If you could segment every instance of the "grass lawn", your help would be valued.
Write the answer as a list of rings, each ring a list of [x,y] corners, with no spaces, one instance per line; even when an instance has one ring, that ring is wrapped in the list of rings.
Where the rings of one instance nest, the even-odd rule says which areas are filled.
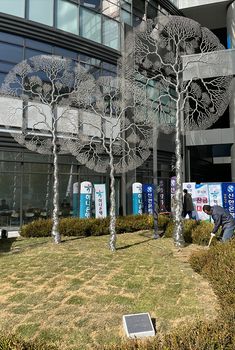
[[[114,342],[119,342],[124,335],[122,323],[122,315],[131,313],[148,312],[155,319],[158,330],[164,332],[183,321],[187,322],[197,318],[215,318],[217,305],[216,299],[207,282],[200,276],[194,273],[187,262],[187,256],[192,246],[184,248],[183,252],[176,252],[171,239],[152,240],[151,232],[145,232],[119,235],[116,253],[110,252],[107,247],[108,236],[83,238],[65,238],[61,245],[55,245],[50,238],[10,239],[6,241],[0,240],[0,329],[10,331],[28,338],[38,337],[58,345],[58,349],[94,349],[94,344],[106,344]]]

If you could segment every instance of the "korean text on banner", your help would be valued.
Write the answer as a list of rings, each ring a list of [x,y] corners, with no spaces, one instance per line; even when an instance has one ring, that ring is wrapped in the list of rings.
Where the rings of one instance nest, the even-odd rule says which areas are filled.
[[[91,216],[91,204],[92,190],[92,186],[91,182],[85,181],[80,184],[80,218],[90,218]]]
[[[222,191],[222,187],[221,183],[208,183],[209,202],[209,204],[212,206],[216,205],[223,206]]]
[[[195,194],[196,202],[195,200],[197,215],[198,213],[198,218],[201,220],[205,220],[209,221],[210,219],[210,218],[207,214],[203,212],[203,207],[205,204],[209,204],[209,197],[208,188],[208,184],[196,184],[195,189]]]
[[[133,183],[132,186],[132,197],[133,213],[134,215],[141,214],[142,214],[142,184],[140,183]]]
[[[154,189],[152,184],[143,184],[143,203],[144,213],[153,214],[154,206]]]
[[[107,217],[107,213],[106,194],[106,189],[105,184],[96,184],[94,185],[95,193],[95,217],[98,218],[103,218]]]
[[[159,182],[159,191],[158,195],[159,199],[159,212],[164,212],[168,211],[166,209],[166,185],[164,181],[164,180],[161,179]]]
[[[231,215],[235,218],[235,183],[222,183],[222,191],[223,203],[223,207],[228,210]]]

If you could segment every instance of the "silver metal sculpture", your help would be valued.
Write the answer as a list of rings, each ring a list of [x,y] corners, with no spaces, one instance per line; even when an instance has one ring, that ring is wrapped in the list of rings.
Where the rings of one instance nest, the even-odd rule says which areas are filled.
[[[101,173],[109,173],[110,179],[110,232],[109,247],[114,252],[116,248],[116,217],[115,186],[115,173],[123,173],[136,168],[142,164],[150,155],[150,149],[152,142],[152,126],[151,113],[148,113],[148,105],[146,95],[144,90],[139,88],[134,82],[130,82],[118,77],[105,76],[99,78],[96,82],[97,86],[96,90],[83,105],[83,111],[80,107],[80,112],[78,118],[80,131],[77,135],[71,135],[71,137],[67,142],[67,147],[80,163],[91,169]]]
[[[52,154],[53,160],[53,221],[52,234],[56,243],[62,241],[58,230],[59,204],[58,154],[64,153],[68,153],[65,147],[64,139],[70,132],[70,126],[76,112],[72,107],[74,94],[77,101],[82,101],[85,96],[90,94],[94,86],[94,80],[91,76],[87,74],[86,70],[78,64],[70,60],[57,56],[39,55],[41,56],[35,56],[18,64],[8,73],[2,86],[1,93],[5,96],[11,97],[11,105],[6,119],[8,119],[7,125],[10,130],[13,120],[20,118],[20,129],[12,129],[11,133],[16,141],[30,150],[36,152],[43,154]]]
[[[216,75],[206,78],[197,74],[193,75],[188,74],[188,68],[200,63],[201,73],[203,64],[208,65],[208,52],[215,52],[216,57],[218,52],[224,48],[215,35],[208,29],[200,26],[200,24],[188,18],[176,16],[161,16],[153,21],[149,20],[145,21],[128,37],[126,45],[128,49],[127,53],[122,61],[121,68],[123,74],[130,79],[136,80],[141,86],[145,86],[153,108],[159,129],[166,133],[175,132],[176,158],[176,177],[177,183],[175,199],[176,204],[174,242],[179,247],[184,245],[182,226],[182,180],[181,135],[188,130],[208,128],[223,114],[228,105],[231,92],[231,76],[220,76]]]

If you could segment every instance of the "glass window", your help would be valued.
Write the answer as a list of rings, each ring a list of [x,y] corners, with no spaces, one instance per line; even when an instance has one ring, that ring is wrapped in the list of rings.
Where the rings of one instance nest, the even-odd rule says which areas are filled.
[[[0,71],[0,88],[2,84],[3,83],[6,76],[6,73],[1,73]]]
[[[125,23],[129,25],[132,25],[132,17],[131,13],[122,9],[121,10],[121,20]]]
[[[71,59],[77,60],[78,58],[78,54],[76,52],[65,49],[59,47],[55,47],[54,50],[54,54],[57,55],[68,58],[73,58]]]
[[[111,71],[105,70],[102,71],[102,76],[110,76],[115,77],[118,75],[116,73]]]
[[[72,4],[72,3],[65,0],[60,0],[58,1],[57,20],[57,27],[62,30],[76,34],[78,34],[78,7],[76,4]]]
[[[3,72],[8,73],[10,70],[11,69],[14,67],[14,64],[7,63],[1,62],[0,63],[0,71]]]
[[[103,29],[103,44],[112,48],[118,50],[120,49],[119,38],[119,23],[110,19],[106,18],[104,18]]]
[[[14,35],[2,32],[0,32],[0,41],[4,41],[5,42],[23,46],[23,38],[19,36]]]
[[[45,54],[45,53],[40,51],[26,48],[25,51],[25,59],[28,59],[34,56],[41,55]]]
[[[82,54],[80,54],[80,61],[83,62],[87,63],[88,64],[96,66],[100,66],[101,65],[101,61],[98,59]]]
[[[117,70],[117,66],[106,62],[103,62],[103,69],[108,70],[114,72],[118,71]]]
[[[85,64],[84,67],[86,69],[88,73],[93,75],[97,80],[101,74],[101,69],[97,67]]]
[[[29,39],[26,39],[25,42],[25,46],[30,48],[33,49],[40,51],[50,53],[51,55],[52,51],[52,46],[48,44],[41,42]]]
[[[142,20],[140,17],[133,15],[133,27],[137,27],[139,25],[141,25],[139,24],[143,21]]]
[[[25,0],[1,0],[0,3],[0,12],[6,13],[12,15],[22,17],[24,17],[25,11]]]
[[[157,7],[153,6],[152,4],[148,3],[147,10],[147,18],[149,18],[153,19],[157,17],[157,11],[158,13]]]
[[[103,0],[102,7],[102,13],[106,15],[107,16],[117,19],[119,19],[119,11],[120,9],[118,5],[119,4],[119,0],[113,0],[107,1],[109,0]]]
[[[85,6],[96,10],[100,10],[100,8],[101,0],[80,0],[80,4],[84,5]]]
[[[29,19],[44,24],[48,25],[53,26],[53,0],[29,0]]]
[[[4,43],[0,43],[0,60],[15,63],[19,63],[23,58],[23,47],[18,46]]]
[[[86,38],[100,43],[101,41],[101,15],[91,11],[84,8],[80,8],[80,35]]]
[[[128,11],[129,12],[131,12],[131,4],[124,0],[125,1],[121,0],[121,8],[122,8]]]
[[[51,190],[52,186],[52,179],[50,174],[40,174],[24,173],[23,180],[23,220],[25,224],[31,221],[40,217],[42,212],[46,212],[47,214],[51,206],[52,194]]]

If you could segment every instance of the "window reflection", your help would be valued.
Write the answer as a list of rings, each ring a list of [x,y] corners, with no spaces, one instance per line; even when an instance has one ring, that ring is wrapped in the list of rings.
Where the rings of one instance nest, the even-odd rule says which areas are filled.
[[[104,45],[108,46],[114,49],[118,50],[120,49],[119,38],[119,23],[117,22],[115,22],[107,18],[105,18],[103,24],[103,41]]]
[[[117,0],[103,0],[102,5],[102,13],[106,15],[107,16],[117,19],[119,19],[119,1]]]
[[[60,0],[58,1],[57,20],[57,27],[65,31],[70,32],[74,34],[79,34],[78,17],[78,5],[77,5],[65,0]]]
[[[23,58],[23,47],[6,43],[0,43],[0,58],[3,62],[4,61],[15,63],[19,63]]]
[[[25,0],[1,0],[0,3],[0,12],[7,13],[11,15],[17,16],[20,17],[24,17],[25,13]]]
[[[38,22],[51,26],[53,26],[53,0],[29,0],[29,19]]]
[[[101,15],[99,14],[95,14],[91,11],[81,7],[80,12],[80,35],[86,38],[100,43],[101,41]]]
[[[80,4],[81,4],[92,9],[99,10],[100,10],[101,6],[101,4],[102,0],[80,0]]]

